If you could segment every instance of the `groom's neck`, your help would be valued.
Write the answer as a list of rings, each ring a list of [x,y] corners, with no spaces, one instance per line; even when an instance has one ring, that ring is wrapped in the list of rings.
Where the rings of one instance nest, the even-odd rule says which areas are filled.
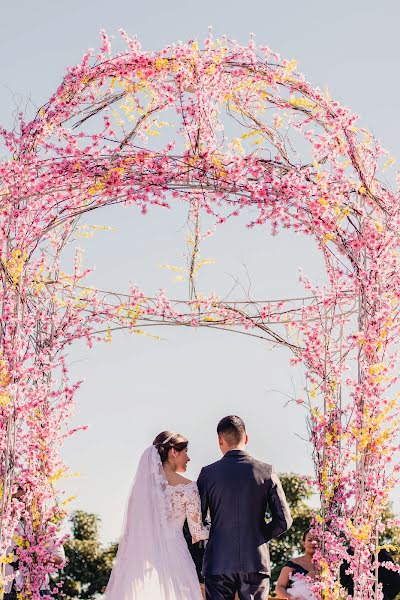
[[[235,450],[241,450],[241,451],[245,450],[245,444],[238,444],[240,445],[230,446],[223,450],[223,453],[224,455],[229,452]]]
[[[233,439],[228,439],[222,434],[218,435],[220,449],[223,455],[233,450],[239,450],[243,451],[248,443],[248,438],[247,433],[245,436],[238,439],[237,437]]]

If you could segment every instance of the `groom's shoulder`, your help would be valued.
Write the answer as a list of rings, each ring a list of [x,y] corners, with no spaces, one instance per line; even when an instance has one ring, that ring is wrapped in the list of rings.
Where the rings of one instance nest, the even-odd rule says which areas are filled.
[[[270,478],[272,474],[274,471],[273,465],[254,458],[255,457],[251,457],[252,459],[253,464],[256,469],[264,474],[264,476]]]
[[[245,457],[245,462],[249,463],[259,471],[261,471],[266,475],[270,477],[274,470],[272,465],[264,462],[255,458],[248,453]],[[221,459],[203,467],[202,470],[203,473],[211,473],[219,470],[224,468],[227,463],[221,457]]]
[[[222,464],[222,459],[219,459],[219,460],[207,465],[202,467],[201,472],[202,475],[210,475],[215,472],[217,472],[220,468]]]
[[[221,464],[222,459],[220,459],[203,467],[202,470],[207,471],[211,471],[219,467]]]

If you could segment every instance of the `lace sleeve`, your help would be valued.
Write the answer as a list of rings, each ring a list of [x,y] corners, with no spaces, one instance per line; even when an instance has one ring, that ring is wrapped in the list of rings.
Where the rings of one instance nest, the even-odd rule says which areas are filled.
[[[186,486],[186,500],[185,504],[186,510],[186,517],[191,535],[192,535],[192,542],[195,543],[201,540],[209,539],[209,529],[202,523],[201,506],[200,497],[197,485],[194,481],[192,484]]]

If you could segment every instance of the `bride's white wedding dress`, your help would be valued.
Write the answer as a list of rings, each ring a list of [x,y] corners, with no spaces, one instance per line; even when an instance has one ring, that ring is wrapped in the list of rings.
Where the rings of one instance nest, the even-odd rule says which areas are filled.
[[[196,570],[183,535],[183,526],[186,518],[194,542],[208,538],[208,530],[202,523],[199,493],[195,482],[173,486],[167,483],[157,449],[152,445],[142,455],[130,496],[122,535],[120,541],[116,560],[105,595],[106,600],[202,600],[202,596]]]

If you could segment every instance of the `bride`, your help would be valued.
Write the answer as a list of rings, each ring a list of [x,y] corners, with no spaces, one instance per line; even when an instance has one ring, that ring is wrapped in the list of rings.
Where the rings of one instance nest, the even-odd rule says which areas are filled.
[[[183,477],[180,473],[185,472],[189,458],[187,453],[188,443],[187,439],[176,433],[165,431],[158,435],[151,446],[145,450],[140,460],[128,502],[124,525],[116,559],[105,594],[105,600],[203,600],[196,571],[183,535],[183,526],[186,518],[194,542],[208,538],[208,531],[202,522],[200,500],[197,484]]]

